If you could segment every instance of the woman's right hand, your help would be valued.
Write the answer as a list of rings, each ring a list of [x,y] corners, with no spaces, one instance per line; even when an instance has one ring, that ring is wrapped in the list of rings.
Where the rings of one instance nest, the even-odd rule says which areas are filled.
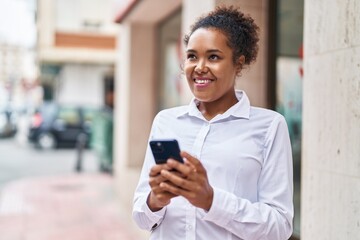
[[[162,169],[168,170],[172,170],[165,164],[157,164],[151,168],[149,175],[149,182],[151,189],[151,191],[148,197],[147,202],[148,207],[149,206],[150,210],[154,212],[160,210],[165,206],[169,204],[171,199],[172,198],[178,196],[163,190],[163,189],[160,188],[160,183],[167,181],[160,173]]]

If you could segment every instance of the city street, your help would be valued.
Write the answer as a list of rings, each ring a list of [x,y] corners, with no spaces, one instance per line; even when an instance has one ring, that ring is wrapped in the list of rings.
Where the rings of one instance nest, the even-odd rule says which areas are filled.
[[[127,240],[144,239],[130,223],[124,209],[116,195],[113,177],[108,174],[99,172],[96,155],[89,149],[83,151],[83,164],[81,174],[75,171],[78,155],[75,149],[59,149],[44,151],[34,148],[21,138],[16,137],[8,139],[0,139],[0,239],[8,240],[56,240],[65,239],[80,240],[84,239],[91,240],[109,240],[122,239]]]
[[[10,138],[0,139],[0,190],[7,183],[17,180],[31,177],[42,176],[53,176],[74,173],[77,160],[77,154],[76,149],[56,149],[47,151],[43,151],[35,148],[19,137]],[[89,173],[98,172],[98,167],[97,160],[94,154],[91,150],[88,149],[83,152],[83,172]]]

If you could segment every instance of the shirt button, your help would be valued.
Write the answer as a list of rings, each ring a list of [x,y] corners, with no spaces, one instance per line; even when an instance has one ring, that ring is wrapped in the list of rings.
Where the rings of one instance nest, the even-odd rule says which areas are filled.
[[[191,230],[192,229],[192,225],[187,225],[186,228],[186,230]]]

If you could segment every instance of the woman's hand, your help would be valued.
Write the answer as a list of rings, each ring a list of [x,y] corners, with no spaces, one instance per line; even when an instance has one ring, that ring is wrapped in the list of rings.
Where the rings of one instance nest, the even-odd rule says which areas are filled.
[[[149,180],[150,188],[151,186],[151,191],[149,195],[147,200],[147,204],[152,211],[158,211],[162,209],[162,208],[170,203],[171,198],[172,198],[178,195],[168,192],[159,186],[159,185],[164,182],[168,180],[165,178],[160,174],[162,170],[166,170],[167,171],[171,170],[167,164],[157,164],[151,168],[149,175],[150,176]]]
[[[162,180],[159,185],[162,192],[166,192],[175,196],[179,195],[184,197],[193,205],[208,211],[212,205],[213,197],[213,189],[210,185],[208,181],[207,174],[205,169],[199,160],[187,153],[182,150],[181,156],[186,159],[185,163],[183,164],[177,161],[171,159],[166,162],[167,168],[163,168],[159,171],[161,171]],[[168,171],[173,168],[175,171]],[[176,170],[178,172],[176,175]]]

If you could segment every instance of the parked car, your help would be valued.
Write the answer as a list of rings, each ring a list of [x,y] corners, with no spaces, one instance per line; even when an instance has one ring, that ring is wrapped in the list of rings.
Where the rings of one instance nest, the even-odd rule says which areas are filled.
[[[44,103],[40,108],[36,110],[32,117],[29,132],[28,139],[35,144],[38,148],[47,149],[61,147],[75,147],[77,142],[82,136],[86,136],[86,146],[88,146],[91,133],[91,126],[92,120],[97,111],[97,108],[83,106],[63,105],[52,103]]]
[[[8,106],[1,106],[0,109],[0,138],[11,137],[13,137],[16,133],[17,132],[16,113]]]

